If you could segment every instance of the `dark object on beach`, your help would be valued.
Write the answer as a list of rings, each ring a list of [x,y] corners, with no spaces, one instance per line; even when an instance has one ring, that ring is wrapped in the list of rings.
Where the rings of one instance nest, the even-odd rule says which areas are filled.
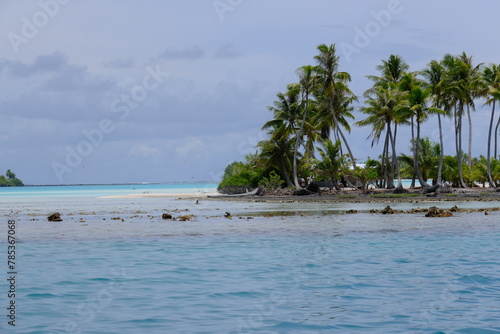
[[[449,210],[440,209],[434,206],[429,208],[425,216],[426,217],[449,217],[453,216],[452,212]]]
[[[384,214],[394,214],[396,213],[395,210],[394,210],[389,206],[388,206],[382,210],[381,213]]]
[[[318,183],[314,182],[312,182],[312,183],[308,185],[306,189],[311,192],[314,193],[319,193],[320,191],[320,185]]]
[[[346,211],[346,214],[354,214],[358,213],[358,211],[353,209]]]
[[[63,221],[61,217],[61,214],[57,212],[52,214],[47,217],[48,221],[54,222],[58,222]]]
[[[371,214],[380,212],[376,209],[371,209],[370,212]]]
[[[263,193],[264,189],[263,187],[259,187],[250,192],[241,193],[235,194],[220,194],[213,196],[207,196],[208,198],[227,197],[240,197],[253,196],[257,196]]]
[[[296,196],[305,196],[309,195],[318,194],[320,191],[321,182],[313,182],[310,184],[305,188],[298,189],[293,192],[293,195]]]
[[[393,192],[395,194],[406,194],[410,192],[408,190],[401,187],[397,187]]]
[[[180,221],[189,221],[195,216],[193,215],[185,215],[183,216],[179,216],[177,219]]]
[[[429,187],[424,187],[423,190],[424,194],[433,193],[435,193],[440,187],[439,183]]]
[[[163,214],[162,215],[162,219],[167,220],[167,219],[171,219],[173,218],[171,214],[165,213]]]
[[[230,212],[225,212],[225,213],[224,217],[227,218],[232,218],[232,216]]]
[[[459,209],[456,205],[450,209],[450,212],[458,212],[459,210]]]

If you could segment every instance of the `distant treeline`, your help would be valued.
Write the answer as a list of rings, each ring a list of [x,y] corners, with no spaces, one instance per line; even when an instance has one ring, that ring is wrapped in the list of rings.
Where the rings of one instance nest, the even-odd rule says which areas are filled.
[[[4,175],[0,175],[0,185],[1,187],[12,186],[24,186],[23,182],[19,179],[16,176],[9,168]]]

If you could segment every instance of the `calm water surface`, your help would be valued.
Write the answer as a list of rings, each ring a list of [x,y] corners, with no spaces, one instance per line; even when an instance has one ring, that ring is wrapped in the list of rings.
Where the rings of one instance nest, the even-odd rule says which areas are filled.
[[[353,215],[338,215],[342,210],[379,208],[376,204],[274,203],[193,202],[170,199],[105,199],[88,196],[68,196],[64,198],[34,196],[28,201],[20,197],[1,200],[0,211],[5,220],[0,229],[2,256],[6,257],[6,220],[13,217],[18,223],[17,327],[14,331],[8,325],[5,315],[0,316],[0,332],[31,333],[500,333],[500,213],[460,213],[448,219],[427,219],[420,214],[387,216],[364,213]],[[164,211],[176,216],[187,213],[197,215],[191,222],[165,221],[160,218]],[[445,203],[441,206],[498,206],[498,203]],[[46,222],[47,213],[62,212],[64,221],[57,223]],[[6,280],[1,280],[2,312],[6,314]],[[422,203],[390,204],[395,208],[428,207]],[[291,213],[268,217],[254,215],[262,211]],[[6,261],[2,259],[0,269],[6,277]],[[232,219],[222,217],[226,211],[231,211]]]

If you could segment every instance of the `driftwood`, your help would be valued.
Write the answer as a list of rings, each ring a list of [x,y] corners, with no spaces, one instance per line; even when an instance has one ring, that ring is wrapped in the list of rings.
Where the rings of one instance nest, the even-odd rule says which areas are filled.
[[[256,189],[250,192],[238,194],[220,194],[212,196],[210,195],[206,197],[210,198],[231,197],[238,197],[257,196],[261,194],[262,190],[261,188],[256,188]]]

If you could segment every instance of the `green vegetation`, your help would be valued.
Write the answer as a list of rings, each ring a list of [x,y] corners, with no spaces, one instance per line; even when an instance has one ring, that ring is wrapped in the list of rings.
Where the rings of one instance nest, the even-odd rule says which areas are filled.
[[[379,74],[366,76],[374,83],[363,95],[364,101],[359,110],[365,115],[364,119],[354,121],[353,110],[358,98],[349,88],[351,77],[349,73],[340,71],[340,59],[333,44],[317,46],[317,55],[313,58],[316,65],[306,65],[296,70],[298,82],[287,85],[286,90],[277,94],[276,99],[269,108],[273,118],[262,126],[269,138],[256,144],[257,153],[246,157],[246,162],[234,162],[227,167],[219,189],[256,187],[260,184],[269,187],[277,187],[279,182],[271,182],[271,171],[275,180],[283,180],[283,186],[299,188],[298,178],[311,176],[318,181],[329,181],[337,190],[342,186],[354,186],[364,189],[372,185],[378,188],[391,189],[402,186],[401,178],[409,178],[413,180],[412,188],[418,182],[421,187],[431,191],[434,185],[442,185],[445,181],[456,187],[472,187],[478,184],[500,187],[500,162],[498,154],[498,143],[500,119],[495,113],[496,104],[500,99],[500,65],[475,64],[472,58],[464,52],[459,55],[446,54],[442,60],[433,60],[421,71],[413,71],[400,55],[391,55],[374,68]],[[381,144],[381,153],[378,159],[368,159],[363,167],[358,166],[345,134],[350,132],[352,124],[370,129],[371,146]],[[472,157],[473,128],[473,117],[477,102],[482,100],[491,107],[486,157]],[[455,140],[455,156],[444,155],[443,142],[443,123],[446,119],[451,123]],[[402,130],[411,134],[410,154],[398,154],[397,139]],[[439,129],[439,143],[430,142],[429,138],[421,137],[421,130],[432,122]],[[462,127],[464,122],[468,122],[467,153],[463,148],[464,137]]]
[[[0,175],[0,187],[13,186],[22,186],[24,185],[22,181],[18,179],[14,173],[9,169],[8,169],[5,174],[5,177],[4,175]]]

